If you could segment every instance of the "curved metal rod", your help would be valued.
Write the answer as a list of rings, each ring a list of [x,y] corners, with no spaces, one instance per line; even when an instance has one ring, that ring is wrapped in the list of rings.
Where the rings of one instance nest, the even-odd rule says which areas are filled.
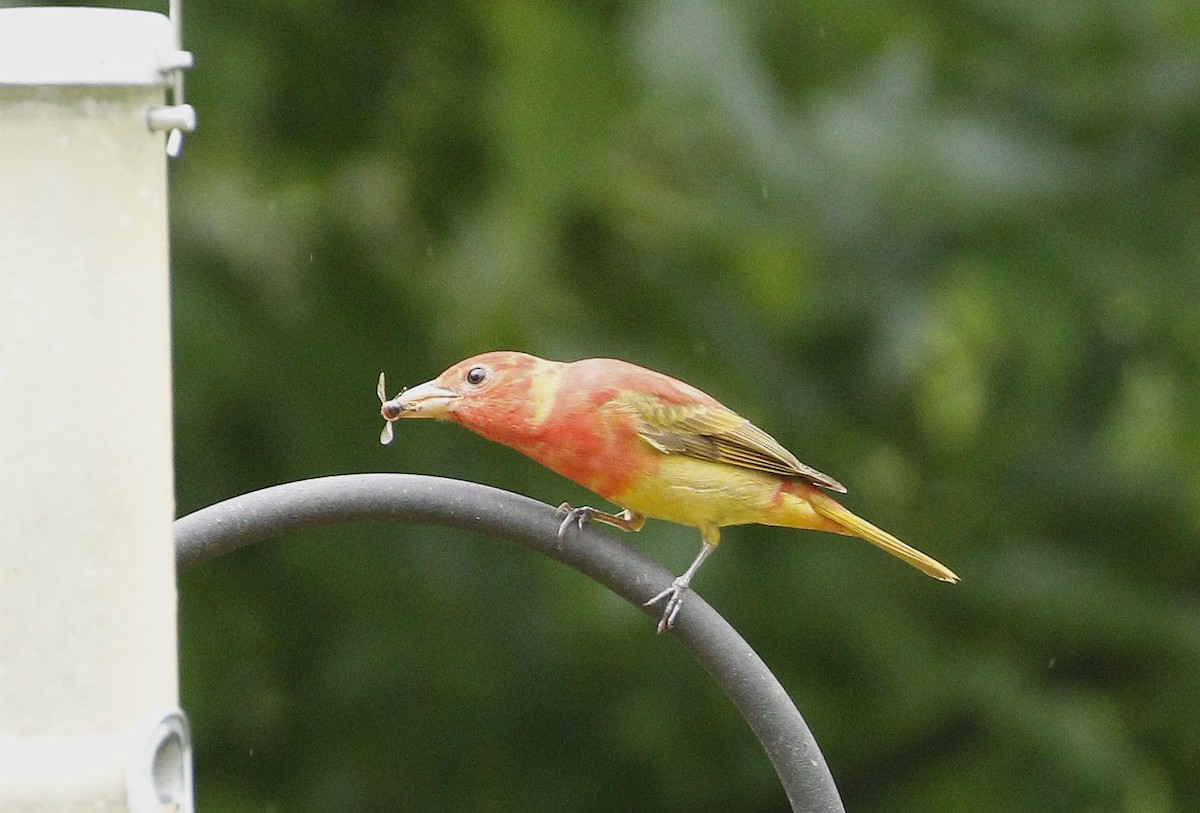
[[[671,583],[673,574],[611,535],[587,528],[571,531],[560,550],[555,544],[560,519],[549,505],[509,492],[458,480],[407,474],[361,474],[318,478],[275,486],[230,499],[180,518],[175,523],[177,570],[183,571],[205,561],[259,541],[303,528],[367,521],[419,522],[459,528],[506,539],[569,565],[612,590],[656,621],[661,609],[642,607],[642,603]],[[829,769],[809,728],[777,679],[741,636],[699,596],[690,593],[672,632],[714,678],[737,707],[766,750],[794,810],[842,813],[844,808]]]

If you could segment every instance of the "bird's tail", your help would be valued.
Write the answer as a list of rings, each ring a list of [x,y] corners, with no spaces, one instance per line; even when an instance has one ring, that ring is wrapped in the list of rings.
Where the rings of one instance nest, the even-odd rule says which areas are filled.
[[[934,578],[955,584],[961,580],[956,574],[931,557],[906,544],[887,532],[854,514],[832,498],[814,488],[805,496],[813,509],[821,516],[839,526],[846,534],[860,537]]]

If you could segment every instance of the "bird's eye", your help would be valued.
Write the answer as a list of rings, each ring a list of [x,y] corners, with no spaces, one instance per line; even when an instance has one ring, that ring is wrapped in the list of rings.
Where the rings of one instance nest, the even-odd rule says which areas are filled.
[[[480,386],[487,378],[490,372],[484,367],[478,366],[470,369],[466,376],[466,381],[473,386]]]

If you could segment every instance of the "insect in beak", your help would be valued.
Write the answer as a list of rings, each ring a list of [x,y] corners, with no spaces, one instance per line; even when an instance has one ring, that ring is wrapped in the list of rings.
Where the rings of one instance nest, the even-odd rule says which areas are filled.
[[[392,422],[396,420],[405,409],[398,401],[407,388],[402,388],[395,398],[389,400],[386,395],[385,374],[381,371],[377,386],[377,395],[381,404],[380,412],[385,421],[385,425],[380,435],[380,443],[387,446],[394,439]]]

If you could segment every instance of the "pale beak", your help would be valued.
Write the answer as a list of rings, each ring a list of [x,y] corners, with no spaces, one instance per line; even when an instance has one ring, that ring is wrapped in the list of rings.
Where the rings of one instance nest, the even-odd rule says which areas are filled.
[[[386,422],[380,436],[380,442],[385,445],[389,444],[393,438],[392,422],[404,417],[417,418],[441,418],[447,415],[450,408],[460,395],[450,390],[437,386],[436,381],[430,381],[412,388],[404,389],[392,399],[387,399],[385,377],[381,371],[377,386],[377,394],[381,404],[380,411]]]
[[[462,396],[458,393],[437,385],[436,381],[431,381],[404,390],[394,398],[383,402],[381,406],[381,414],[389,421],[401,418],[438,418],[445,417],[454,403]]]

